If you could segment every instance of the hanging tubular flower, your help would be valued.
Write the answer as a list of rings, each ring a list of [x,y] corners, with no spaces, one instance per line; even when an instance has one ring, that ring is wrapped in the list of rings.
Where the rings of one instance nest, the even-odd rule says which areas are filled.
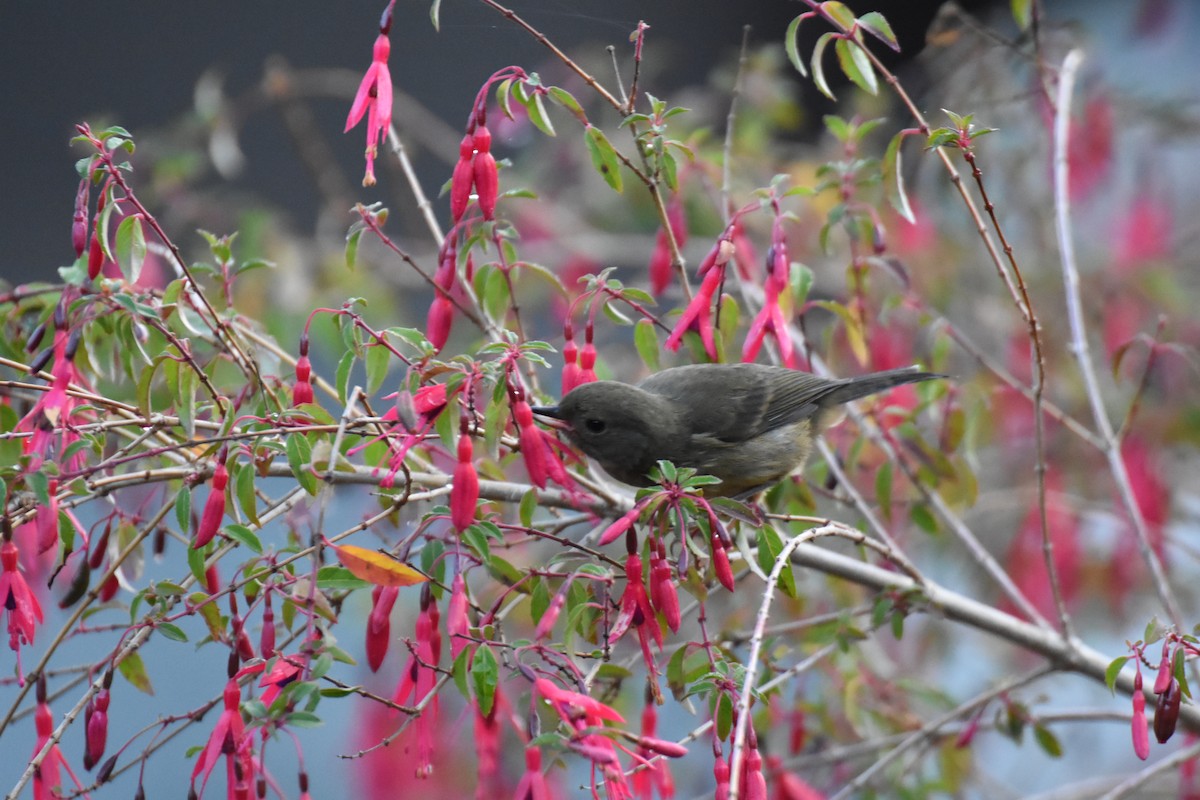
[[[672,254],[666,229],[660,229],[656,237],[655,245],[648,268],[651,287],[654,294],[660,295],[670,283],[673,274],[672,265]],[[675,195],[667,207],[667,218],[678,248],[682,249],[687,239],[687,228],[682,203],[678,195]]]
[[[451,520],[457,532],[461,533],[474,523],[479,499],[479,481],[473,460],[473,443],[466,431],[467,423],[465,416],[462,425],[464,429],[460,436],[457,449],[458,459],[454,472],[450,498]]]
[[[206,545],[215,537],[224,516],[226,503],[225,492],[228,480],[228,472],[225,465],[226,452],[223,447],[211,481],[210,492],[204,508],[193,544],[193,549],[199,549]]]
[[[191,789],[194,794],[196,777],[203,771],[204,777],[197,797],[202,794],[213,769],[222,754],[226,757],[229,765],[228,776],[228,796],[235,796],[235,785],[243,782],[250,783],[253,775],[253,762],[249,750],[250,739],[245,735],[245,727],[240,710],[241,691],[237,678],[231,678],[225,687],[223,699],[224,708],[196,762],[191,775]]]
[[[399,593],[399,587],[391,587],[375,586],[372,596],[373,606],[368,618],[366,645],[369,667],[374,672],[378,671],[386,656],[390,642],[390,615]]]
[[[295,367],[296,382],[293,388],[292,405],[297,406],[314,402],[314,393],[311,381],[311,363],[308,356],[308,337],[305,333],[300,339],[299,354]]]
[[[89,770],[100,761],[106,748],[108,719],[107,712],[110,702],[110,691],[105,688],[97,692],[87,707],[85,714],[85,721],[86,743],[84,761],[84,768]]]
[[[474,180],[474,138],[469,132],[461,140],[459,150],[459,158],[455,166],[452,176],[450,195],[450,203],[452,219],[456,223],[461,220],[468,204]]]
[[[479,205],[485,220],[493,220],[498,193],[498,170],[494,156],[490,152],[492,136],[486,125],[480,124],[474,133],[473,142],[475,153],[473,163],[473,179]]]
[[[36,628],[44,619],[42,609],[18,567],[19,553],[17,546],[11,541],[6,541],[0,548],[0,613],[7,612],[7,628],[10,638],[10,646],[18,655],[18,675],[24,675],[19,666],[20,644],[33,644]]]
[[[393,89],[387,61],[390,53],[390,41],[386,32],[390,25],[390,8],[385,14],[386,23],[374,44],[372,63],[364,75],[349,112],[344,132],[349,132],[366,114],[368,118],[365,155],[366,159],[366,170],[363,181],[364,186],[375,185],[374,160],[378,151],[378,142],[390,127],[393,103]]]
[[[668,350],[677,351],[681,344],[683,335],[689,330],[695,329],[699,332],[707,354],[714,361],[718,359],[713,326],[713,302],[724,277],[724,267],[710,269],[706,274],[699,289],[679,319],[665,343]]]

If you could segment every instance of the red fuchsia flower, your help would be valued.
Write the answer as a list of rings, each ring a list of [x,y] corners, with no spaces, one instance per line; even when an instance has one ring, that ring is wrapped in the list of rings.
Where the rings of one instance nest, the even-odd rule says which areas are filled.
[[[473,460],[473,446],[471,438],[466,431],[467,423],[464,417],[457,448],[458,459],[454,472],[450,498],[451,521],[457,532],[461,533],[475,522],[480,491],[478,477]]]
[[[645,503],[640,503],[608,527],[601,535],[598,541],[598,546],[604,546],[614,541],[619,537],[627,532],[637,521],[644,507]]]
[[[296,361],[296,382],[292,389],[292,405],[302,405],[313,402],[312,379],[312,362],[308,360],[308,354],[302,354]]]
[[[102,688],[92,698],[85,711],[85,753],[83,761],[84,768],[90,771],[102,758],[106,747],[108,718],[107,713],[110,702],[110,691],[106,688]]]
[[[365,113],[368,117],[365,155],[366,159],[366,170],[363,181],[364,186],[375,185],[374,162],[378,152],[378,143],[390,127],[393,103],[393,89],[387,61],[390,54],[390,42],[388,35],[391,19],[391,5],[384,15],[384,23],[374,45],[372,63],[364,75],[349,112],[345,128],[345,133],[356,126]]]
[[[260,653],[264,659],[270,659],[276,655],[276,637],[275,616],[271,606],[270,592],[266,592],[264,596],[264,606],[260,639]]]
[[[561,381],[561,394],[564,396],[581,383],[580,376],[580,368],[578,362],[578,348],[574,340],[573,327],[568,319],[564,329],[564,338],[563,355],[564,363]]]
[[[372,609],[368,617],[366,636],[366,649],[369,666],[372,672],[377,672],[385,659],[390,643],[390,615],[399,593],[399,587],[390,587],[376,586],[373,590],[372,598],[373,602]]]
[[[0,548],[0,613],[7,612],[7,627],[10,638],[10,646],[18,655],[18,676],[23,685],[23,672],[20,668],[20,644],[33,644],[37,625],[44,621],[43,613],[36,597],[30,589],[24,577],[19,571],[19,552],[17,546],[11,541],[5,541]]]
[[[75,201],[72,228],[72,244],[77,258],[81,257],[87,245],[89,197],[91,178],[90,174],[81,179]]]
[[[61,796],[62,782],[60,770],[65,768],[70,773],[69,768],[58,744],[53,744],[34,773],[32,780],[34,800],[54,800]],[[39,700],[35,712],[36,741],[33,756],[38,755],[50,740],[54,730],[53,715],[45,700],[44,694],[39,685]]]
[[[525,769],[517,785],[513,800],[551,800],[551,795],[542,770],[542,763],[541,752],[539,748],[530,746],[525,749]]]
[[[768,277],[764,287],[764,304],[749,327],[744,343],[742,357],[744,362],[753,361],[757,356],[765,337],[769,334],[774,338],[779,348],[781,358],[785,364],[792,365],[794,358],[791,338],[788,328],[788,321],[781,304],[785,298],[786,283],[781,287],[773,277]]]
[[[260,701],[269,708],[288,685],[301,678],[305,668],[301,657],[297,656],[278,657],[271,666],[271,670],[265,670],[257,685],[264,690],[260,697]],[[254,666],[259,667],[264,665],[260,664]]]
[[[661,295],[671,281],[673,273],[672,266],[672,253],[666,229],[660,229],[657,235],[655,245],[648,268],[651,287],[654,294]],[[667,207],[667,216],[671,231],[679,248],[682,249],[687,239],[687,228],[681,199],[675,194]]]
[[[1132,717],[1131,726],[1133,747],[1136,756],[1143,761],[1147,759],[1149,754],[1149,737],[1145,709],[1145,697],[1142,690],[1143,684],[1140,665],[1138,665],[1134,680],[1134,685],[1132,697]]]
[[[434,348],[435,352],[440,352],[447,342],[453,325],[455,308],[453,302],[444,292],[439,290],[436,294],[433,302],[430,307],[427,319],[426,336]]]
[[[392,699],[397,704],[417,704],[432,696],[424,712],[417,717],[414,727],[417,740],[418,763],[415,772],[417,777],[429,777],[433,773],[432,758],[434,742],[434,734],[437,730],[438,698],[433,694],[438,677],[436,668],[440,660],[441,638],[439,627],[440,614],[427,583],[421,593],[421,608],[416,623],[414,652],[402,672],[400,681]]]
[[[1157,741],[1161,744],[1165,744],[1173,735],[1177,725],[1181,704],[1181,683],[1172,677],[1167,690],[1158,695],[1154,723],[1154,730]]]
[[[716,784],[715,795],[715,800],[728,800],[730,794],[731,774],[730,766],[719,752],[714,754],[714,762],[713,771]]]
[[[450,197],[452,220],[457,223],[464,216],[473,188],[476,194],[480,210],[486,220],[493,220],[498,193],[498,168],[494,157],[490,152],[492,136],[484,121],[484,115],[480,113],[472,119],[473,130],[469,130],[460,143],[459,156],[452,175]]]
[[[756,742],[750,742],[747,748],[746,755],[742,763],[742,778],[741,785],[743,789],[741,796],[748,800],[767,800],[767,789],[765,777],[763,770],[763,760]]]
[[[476,797],[480,800],[501,796],[502,782],[499,769],[501,748],[500,707],[500,692],[498,687],[489,714],[483,714],[476,702],[472,702],[474,709],[474,743],[477,760],[477,782]]]
[[[198,797],[202,795],[212,771],[216,766],[220,756],[225,756],[227,768],[227,792],[229,797],[236,797],[239,784],[248,787],[253,784],[253,761],[250,750],[251,740],[246,734],[245,727],[240,710],[241,690],[236,678],[231,678],[226,685],[223,698],[224,708],[196,762],[191,775],[191,789]],[[199,792],[195,788],[195,779],[203,772],[204,776]]]
[[[545,488],[550,474],[549,461],[554,458],[543,436],[543,432],[534,424],[531,408],[523,396],[515,399],[512,405],[513,418],[518,428],[519,447],[531,481],[540,488]]]
[[[621,714],[611,707],[585,694],[560,688],[547,678],[539,678],[534,681],[534,690],[549,702],[561,719],[572,727],[591,727],[602,727],[605,721],[623,724],[625,720]]]
[[[542,640],[550,636],[565,604],[574,576],[570,575],[562,584],[538,622],[535,632],[535,639]]]
[[[651,554],[651,590],[650,594],[654,607],[662,614],[671,632],[677,632],[681,623],[681,615],[677,589],[671,574],[671,568],[666,558],[665,547],[660,538]]]
[[[468,614],[468,608],[469,602],[466,591],[464,574],[460,571],[455,576],[451,588],[451,596],[447,609],[446,627],[450,642],[452,660],[457,659],[462,650],[469,644],[469,634],[470,622]]]
[[[474,154],[475,150],[473,136],[469,133],[461,140],[459,150],[459,158],[455,166],[452,176],[450,195],[450,199],[452,219],[456,223],[460,221],[468,205],[474,178]]]
[[[473,180],[479,206],[485,220],[493,220],[498,193],[498,170],[494,156],[490,152],[492,137],[490,132],[482,122],[476,129],[473,136],[473,142],[475,153],[473,163]]]
[[[39,506],[34,518],[37,534],[37,553],[42,554],[54,548],[59,543],[59,536],[58,479],[49,479],[48,484],[49,503],[44,506]]]
[[[668,350],[677,351],[681,344],[684,333],[693,329],[698,331],[709,358],[715,361],[718,357],[713,326],[713,302],[724,277],[724,268],[713,268],[705,276],[700,287],[679,319],[665,343]]]
[[[675,791],[672,777],[665,759],[657,759],[648,766],[635,772],[633,776],[633,791],[642,800],[652,800],[654,792],[664,800],[674,797]],[[638,755],[648,761],[657,753],[647,745],[650,740],[656,741],[657,715],[657,707],[652,697],[648,697],[641,716],[641,737],[646,743],[639,745]]]
[[[654,614],[644,584],[642,562],[640,557],[634,552],[627,556],[625,567],[626,587],[621,602],[620,611],[609,636],[609,643],[616,643],[632,625],[640,629],[648,623],[653,637],[661,648],[662,642],[662,635],[655,620]]]
[[[65,314],[55,310],[55,331],[53,345],[34,362],[53,356],[50,389],[42,394],[28,414],[19,421],[16,430],[33,433],[24,441],[23,450],[30,458],[29,471],[37,471],[45,460],[53,457],[54,441],[57,434],[59,452],[66,451],[80,436],[69,423],[79,401],[68,394],[71,383],[86,386],[72,360],[78,343],[78,332],[73,334],[67,330]],[[70,458],[68,462],[58,465],[64,469],[79,469],[82,464],[82,450]]]
[[[623,800],[633,796],[621,768],[614,743],[608,736],[586,732],[592,728],[602,728],[605,721],[624,723],[623,717],[612,708],[584,694],[561,689],[548,679],[539,678],[534,681],[534,690],[549,702],[560,717],[576,734],[569,742],[570,748],[592,762],[593,793],[595,793],[596,771],[598,767],[604,777],[606,794],[612,800]]]
[[[225,512],[226,502],[225,491],[228,480],[228,473],[225,463],[227,452],[223,447],[218,456],[218,462],[211,480],[210,491],[198,526],[196,535],[192,545],[194,549],[202,548],[212,540],[218,531]]]
[[[597,377],[594,369],[597,356],[597,352],[592,340],[592,327],[590,322],[586,330],[585,344],[580,353],[579,362],[579,383],[588,383],[596,381]]]
[[[735,589],[735,581],[725,545],[714,531],[710,538],[710,547],[715,575],[720,583],[732,593]]]
[[[746,281],[754,281],[757,277],[759,263],[757,253],[753,245],[745,233],[744,227],[740,215],[734,222],[731,230],[730,239],[733,250],[733,258],[739,277]]]
[[[794,773],[787,771],[783,768],[782,760],[777,756],[769,756],[767,760],[768,766],[773,774],[775,789],[772,800],[824,800],[825,795],[812,787]]]

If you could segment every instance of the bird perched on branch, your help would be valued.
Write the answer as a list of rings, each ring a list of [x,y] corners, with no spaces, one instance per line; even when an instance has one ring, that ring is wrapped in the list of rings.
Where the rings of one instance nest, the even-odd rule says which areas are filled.
[[[722,483],[704,489],[708,496],[745,496],[772,485],[802,467],[811,449],[814,436],[841,417],[830,412],[841,404],[905,384],[947,377],[913,367],[833,380],[782,367],[744,363],[691,365],[663,370],[634,385],[613,381],[594,381],[575,387],[555,406],[533,408],[534,413],[554,420],[576,446],[618,480],[637,487],[651,484],[648,474],[660,459],[719,478]]]

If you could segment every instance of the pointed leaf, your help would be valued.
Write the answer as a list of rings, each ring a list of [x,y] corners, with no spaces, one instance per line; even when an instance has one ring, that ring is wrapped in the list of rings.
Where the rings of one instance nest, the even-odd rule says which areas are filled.
[[[379,586],[390,587],[397,587],[413,585],[428,580],[426,576],[402,562],[384,553],[352,545],[335,546],[333,548],[342,564],[355,576],[363,580]]]

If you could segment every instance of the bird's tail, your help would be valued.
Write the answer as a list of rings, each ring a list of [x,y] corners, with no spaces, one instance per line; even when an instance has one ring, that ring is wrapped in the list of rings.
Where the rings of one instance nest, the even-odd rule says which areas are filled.
[[[830,390],[819,402],[822,407],[829,407],[845,403],[901,385],[935,379],[947,378],[946,375],[921,371],[913,367],[878,372],[858,377],[845,379],[833,385]]]

